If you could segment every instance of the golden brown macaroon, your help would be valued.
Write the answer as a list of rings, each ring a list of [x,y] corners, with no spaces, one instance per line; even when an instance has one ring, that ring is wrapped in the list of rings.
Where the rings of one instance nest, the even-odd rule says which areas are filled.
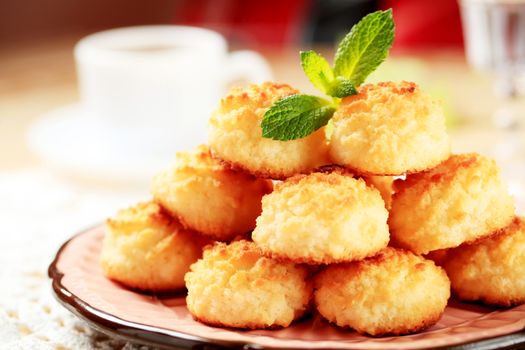
[[[525,303],[525,222],[523,217],[516,217],[509,226],[489,237],[470,244],[466,244],[448,251],[444,266],[451,280],[453,293],[460,299],[467,301],[481,301],[487,304],[507,307]]]
[[[501,177],[495,162],[477,154],[463,154],[452,156],[434,169],[421,173],[408,175],[405,181],[396,181],[389,221],[393,243],[397,246],[411,250],[417,253],[425,254],[433,250],[456,247],[465,242],[476,240],[508,225],[514,217],[514,204]]]
[[[390,176],[376,176],[372,175],[364,176],[355,175],[348,169],[342,166],[334,164],[330,164],[319,167],[314,171],[317,172],[327,173],[336,172],[340,174],[354,177],[358,178],[361,177],[365,181],[367,185],[377,189],[380,193],[385,203],[387,210],[389,210],[391,206],[391,202],[394,189],[394,177]]]
[[[319,313],[329,321],[343,327],[350,327],[359,332],[375,336],[408,334],[420,331],[433,325],[439,320],[447,304],[450,294],[450,283],[444,270],[428,260],[409,252],[388,247],[375,256],[361,261],[343,264],[331,265],[317,275],[315,279],[315,302]]]
[[[352,169],[355,173],[374,175],[399,175],[416,172],[431,168],[448,158],[450,151],[450,142],[446,131],[444,114],[440,105],[423,92],[415,83],[407,82],[396,83],[386,82],[375,85],[364,85],[359,88],[358,94],[344,98],[332,118],[333,130],[330,141],[330,155],[334,162]]]
[[[392,197],[393,193],[393,189],[394,177],[390,176],[364,176],[363,178],[367,184],[367,185],[372,186],[377,189],[380,193],[385,203],[386,208],[389,210],[391,207]]]
[[[191,264],[201,257],[203,248],[209,241],[193,231],[184,229],[177,220],[167,215],[158,204],[151,202],[145,202],[124,210],[120,210],[115,217],[107,220],[106,229],[100,261],[104,273],[109,278],[132,288],[147,291],[172,291],[184,289],[184,276]]]
[[[263,195],[270,192],[272,188],[271,181],[257,178],[245,173],[231,169],[212,157],[209,150],[206,146],[199,146],[195,152],[181,152],[177,154],[177,160],[175,166],[154,177],[151,190],[155,200],[163,206],[169,213],[178,218],[185,227],[198,231],[207,236],[217,240],[228,241],[239,235],[244,235],[254,229],[256,217],[261,213],[261,199]]]
[[[278,141],[262,137],[261,121],[265,112],[277,101],[286,97],[300,92],[287,85],[267,82],[261,85],[252,85],[245,89],[238,88],[232,89],[228,95],[221,100],[219,108],[214,112],[209,122],[210,128],[209,143],[214,155],[228,163],[235,168],[239,168],[260,177],[275,179],[283,179],[299,173],[306,173],[321,165],[327,163],[328,153],[328,148],[323,128],[304,138],[288,141]]]
[[[188,309],[193,316],[200,321],[211,325],[251,329],[286,327],[305,313],[309,308],[312,291],[312,285],[308,278],[308,272],[306,268],[292,263],[283,263],[263,256],[254,243],[241,240],[230,244],[218,243],[205,249],[204,257],[191,266],[191,271],[187,273],[185,278],[188,291],[187,302]]]
[[[252,234],[252,238],[266,255],[312,264],[330,263],[357,260],[372,255],[388,245],[389,239],[387,222],[388,212],[378,190],[367,185],[363,179],[356,179],[338,172],[316,173],[292,177],[277,185],[274,192],[263,197],[263,210],[257,221],[256,227]]]

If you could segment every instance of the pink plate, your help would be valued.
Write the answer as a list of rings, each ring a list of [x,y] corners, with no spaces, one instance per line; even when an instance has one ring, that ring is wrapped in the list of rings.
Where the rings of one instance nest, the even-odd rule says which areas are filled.
[[[450,303],[440,321],[433,327],[422,333],[405,336],[374,338],[361,335],[351,331],[339,329],[322,320],[317,316],[298,322],[286,329],[274,330],[245,331],[210,327],[193,320],[186,308],[184,296],[156,296],[140,294],[126,289],[104,277],[98,263],[104,229],[100,226],[76,235],[62,246],[49,269],[49,274],[53,281],[53,290],[59,301],[68,309],[86,320],[95,328],[107,333],[140,343],[166,347],[230,347],[243,349],[280,348],[296,349],[300,348],[317,349],[424,349],[448,347],[458,349],[488,349],[525,344],[525,305],[507,309],[495,309],[472,304]]]

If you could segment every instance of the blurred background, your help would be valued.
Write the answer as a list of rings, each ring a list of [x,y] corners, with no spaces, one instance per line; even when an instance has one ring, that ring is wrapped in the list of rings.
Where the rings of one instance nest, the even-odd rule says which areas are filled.
[[[58,0],[2,0],[0,7],[0,169],[10,169],[41,164],[35,154],[28,149],[25,135],[29,124],[44,113],[80,101],[72,47],[83,37],[98,31],[119,27],[155,24],[176,24],[203,27],[217,31],[227,38],[230,50],[249,49],[259,51],[269,63],[276,81],[288,83],[308,92],[315,92],[300,69],[297,51],[314,47],[330,59],[336,43],[365,14],[378,9],[393,8],[396,25],[396,37],[391,57],[369,80],[414,80],[443,102],[451,128],[466,125],[487,126],[502,97],[494,94],[493,73],[472,69],[466,64],[459,5],[456,0],[433,1],[429,0],[372,1],[368,0],[270,0],[266,1],[216,0],[177,0],[127,1],[77,0],[73,2]]]
[[[216,31],[226,38],[229,50],[252,50],[260,54],[250,61],[277,82],[284,82],[310,93],[316,93],[301,70],[298,51],[314,48],[331,61],[338,42],[361,17],[378,9],[393,8],[396,29],[394,46],[387,61],[369,78],[370,82],[385,80],[410,80],[419,83],[429,94],[442,101],[456,152],[477,151],[496,158],[502,167],[512,192],[518,199],[524,197],[525,170],[522,83],[525,60],[525,5],[523,1],[447,0],[276,0],[254,1],[230,0],[0,0],[0,249],[0,264],[14,267],[0,270],[0,281],[10,281],[9,287],[0,289],[0,337],[9,348],[111,348],[125,345],[92,331],[59,307],[50,296],[45,270],[61,242],[80,229],[100,222],[119,208],[148,197],[149,174],[158,171],[146,154],[140,152],[143,140],[134,136],[119,144],[119,129],[96,123],[97,116],[84,113],[88,97],[80,91],[74,52],[75,44],[86,35],[113,28],[148,25],[181,25],[201,27]],[[164,124],[151,121],[156,116],[146,113],[138,129],[168,129]],[[163,147],[169,155],[161,159],[166,162],[179,147]],[[175,129],[187,116],[176,116],[172,122]],[[204,127],[203,119],[196,120],[195,129]],[[98,158],[114,164],[111,171]],[[201,103],[216,105],[216,98]],[[133,107],[141,102],[129,99]],[[81,113],[83,122],[75,122]],[[211,54],[206,60],[216,61]]]

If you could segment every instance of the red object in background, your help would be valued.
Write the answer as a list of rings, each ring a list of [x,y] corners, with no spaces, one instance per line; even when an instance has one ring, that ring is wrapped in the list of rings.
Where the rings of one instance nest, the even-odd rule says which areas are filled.
[[[308,23],[316,14],[309,13],[323,0],[271,0],[257,1],[235,0],[181,0],[178,4],[174,19],[175,23],[209,28],[220,32],[228,37],[229,41],[243,47],[271,46],[275,48],[299,44],[306,31],[311,30],[308,25],[321,26],[323,22]],[[346,0],[343,4],[334,2],[324,3],[324,8],[334,7],[332,12],[342,9],[348,10],[351,6],[370,6],[366,3],[371,3],[383,9],[393,8],[396,25],[396,37],[394,43],[394,50],[413,49],[435,47],[452,47],[461,48],[463,44],[461,22],[457,0]],[[344,27],[345,11],[339,14],[338,23],[343,24],[340,29],[341,33],[346,33],[351,25]],[[322,26],[316,30],[323,30]],[[328,14],[334,16],[333,12]]]
[[[179,24],[206,27],[218,31],[227,36],[229,40],[239,43],[243,46],[252,46],[269,45],[281,47],[291,43],[298,43],[302,35],[301,31],[312,1],[306,0],[273,0],[257,1],[235,0],[186,0],[181,3],[176,14],[175,22]]]
[[[463,44],[463,40],[459,8],[457,0],[383,0],[380,6],[382,9],[393,8],[394,19],[396,24],[396,35],[393,48],[400,50],[410,48],[441,47],[453,47],[460,48]]]

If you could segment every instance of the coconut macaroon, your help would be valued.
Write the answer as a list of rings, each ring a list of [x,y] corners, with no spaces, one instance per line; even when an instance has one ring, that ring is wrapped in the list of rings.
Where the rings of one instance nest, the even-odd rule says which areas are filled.
[[[106,231],[100,261],[103,270],[106,276],[131,288],[148,291],[172,291],[184,288],[184,276],[189,269],[190,265],[202,256],[203,246],[209,242],[194,231],[184,229],[177,220],[167,215],[158,204],[151,202],[144,202],[130,208],[119,211],[115,217],[107,220],[106,225]]]
[[[333,117],[333,130],[330,141],[330,156],[336,163],[352,169],[355,173],[377,175],[399,175],[417,172],[431,168],[448,158],[450,151],[450,141],[446,132],[445,119],[441,106],[422,91],[415,83],[407,82],[396,83],[387,82],[374,85],[364,85],[359,88],[358,94],[344,98]]]
[[[218,243],[206,249],[202,258],[191,266],[191,271],[187,273],[185,278],[188,291],[187,300],[187,307],[191,314],[198,320],[211,325],[253,329],[287,327],[295,320],[303,315],[309,308],[312,291],[312,286],[308,278],[308,272],[306,268],[290,263],[279,262],[263,256],[254,243],[241,240],[230,244]]]
[[[523,217],[516,217],[510,225],[492,236],[471,244],[466,244],[448,251],[444,266],[451,280],[453,293],[460,299],[467,301],[481,301],[488,304],[506,307],[525,303],[525,222]]]
[[[320,314],[329,321],[343,327],[350,327],[359,332],[375,336],[408,334],[422,330],[431,326],[439,320],[450,296],[450,282],[444,270],[437,266],[432,262],[410,252],[388,247],[375,256],[356,262],[329,266],[315,277],[315,303]]]
[[[327,163],[328,149],[323,128],[304,138],[288,141],[278,141],[262,137],[261,123],[264,114],[273,103],[285,97],[299,93],[299,91],[285,84],[265,83],[261,85],[252,85],[245,89],[235,88],[225,97],[221,100],[219,108],[214,112],[210,119],[209,143],[214,155],[226,162],[235,168],[239,168],[260,177],[275,179],[283,179],[299,173],[306,173],[317,167]]]
[[[178,152],[175,166],[154,177],[151,190],[155,200],[161,204],[170,214],[177,217],[184,226],[197,231],[214,239],[228,241],[239,235],[243,235],[254,229],[256,217],[261,213],[261,199],[263,195],[270,192],[272,188],[272,181],[256,178],[251,175],[231,169],[212,157],[209,150],[206,146],[200,146],[193,152]]]
[[[257,219],[257,224],[252,234],[252,238],[266,255],[312,264],[331,263],[356,260],[372,255],[388,245],[389,233],[387,222],[388,212],[378,190],[368,186],[363,179],[356,179],[336,171],[331,173],[316,173],[294,176],[277,185],[273,192],[263,197],[261,214]]]
[[[501,177],[495,162],[477,154],[463,154],[452,156],[434,169],[417,174],[407,175],[406,181],[396,181],[389,221],[393,243],[397,246],[409,249],[417,253],[425,254],[433,250],[456,247],[465,242],[476,240],[510,224],[514,216],[514,204]]]

